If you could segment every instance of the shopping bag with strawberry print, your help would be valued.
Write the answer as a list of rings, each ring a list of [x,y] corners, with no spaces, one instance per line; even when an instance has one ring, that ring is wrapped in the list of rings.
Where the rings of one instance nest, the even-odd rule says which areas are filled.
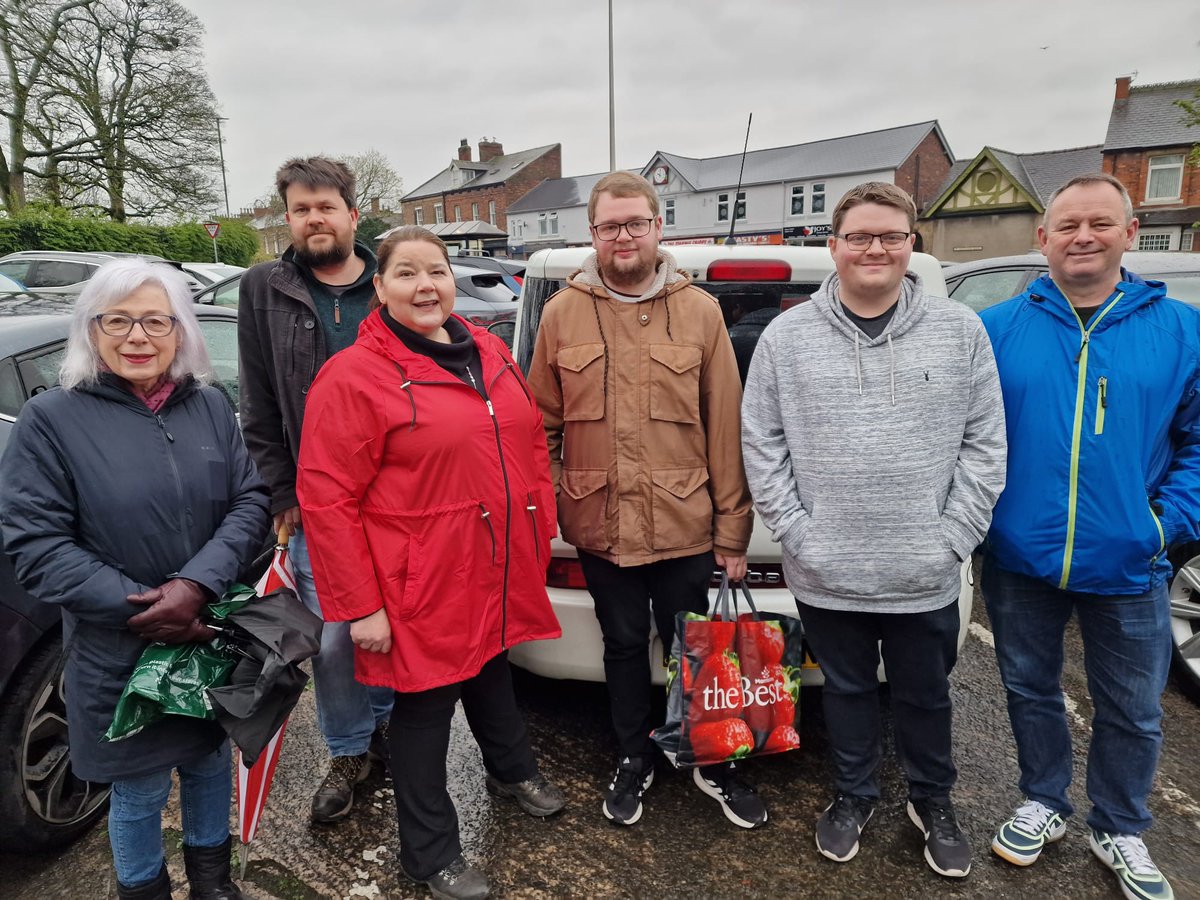
[[[799,676],[803,655],[800,623],[796,618],[758,613],[746,585],[723,578],[710,614],[679,613],[668,668],[668,702],[666,723],[651,736],[677,768],[693,767],[798,749]],[[741,592],[750,610],[739,615],[737,592]]]

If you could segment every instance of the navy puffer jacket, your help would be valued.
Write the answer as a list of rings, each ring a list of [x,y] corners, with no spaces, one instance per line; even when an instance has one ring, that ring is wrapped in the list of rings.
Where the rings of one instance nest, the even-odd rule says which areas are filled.
[[[5,548],[23,585],[36,599],[62,607],[67,658],[66,696],[73,769],[80,778],[103,782],[133,778],[193,761],[216,748],[225,736],[217,724],[170,718],[116,744],[102,741],[121,692],[147,643],[127,628],[127,620],[147,607],[129,604],[124,597],[160,585],[178,573],[221,595],[261,547],[268,524],[268,493],[244,445],[229,403],[217,390],[189,380],[178,387],[156,415],[115,376],[104,374],[97,384],[68,391],[58,387],[32,398],[23,408],[0,461],[0,522]]]

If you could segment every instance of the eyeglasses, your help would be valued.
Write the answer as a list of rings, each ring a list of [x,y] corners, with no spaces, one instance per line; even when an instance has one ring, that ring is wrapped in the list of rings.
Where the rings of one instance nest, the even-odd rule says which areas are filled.
[[[864,251],[870,248],[877,237],[880,241],[881,247],[886,250],[897,250],[903,247],[912,233],[908,232],[890,232],[881,234],[861,233],[846,233],[833,236],[844,241],[849,248],[856,251]]]
[[[593,231],[597,238],[604,241],[612,241],[617,240],[623,227],[631,238],[638,238],[649,234],[654,218],[637,218],[624,223],[608,223],[592,226]]]
[[[143,332],[149,337],[165,337],[172,333],[177,323],[177,318],[173,316],[156,314],[135,318],[122,314],[102,314],[93,317],[101,331],[108,335],[124,337],[131,333],[134,325],[141,325]]]

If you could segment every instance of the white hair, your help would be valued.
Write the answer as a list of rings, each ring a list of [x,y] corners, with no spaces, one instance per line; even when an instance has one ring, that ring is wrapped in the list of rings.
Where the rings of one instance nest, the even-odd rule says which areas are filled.
[[[95,383],[101,371],[101,359],[95,343],[95,317],[123,300],[142,286],[149,284],[160,287],[167,296],[171,313],[175,317],[179,346],[166,375],[177,383],[189,375],[206,383],[211,377],[210,357],[194,309],[192,294],[183,275],[168,265],[134,258],[116,260],[103,264],[85,285],[74,307],[65,357],[60,370],[60,383],[66,390]]]

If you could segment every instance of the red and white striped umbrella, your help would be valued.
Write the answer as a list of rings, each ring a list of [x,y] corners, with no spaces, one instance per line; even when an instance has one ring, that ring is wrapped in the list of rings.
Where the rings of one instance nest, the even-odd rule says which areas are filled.
[[[246,766],[239,748],[237,754],[237,786],[240,839],[243,846],[241,856],[241,878],[244,879],[249,856],[249,845],[254,839],[271,785],[282,746],[286,723],[286,719],[251,768]],[[289,528],[285,525],[279,529],[274,554],[270,565],[255,587],[258,596],[264,596],[284,587],[296,591],[295,576],[288,554]]]

